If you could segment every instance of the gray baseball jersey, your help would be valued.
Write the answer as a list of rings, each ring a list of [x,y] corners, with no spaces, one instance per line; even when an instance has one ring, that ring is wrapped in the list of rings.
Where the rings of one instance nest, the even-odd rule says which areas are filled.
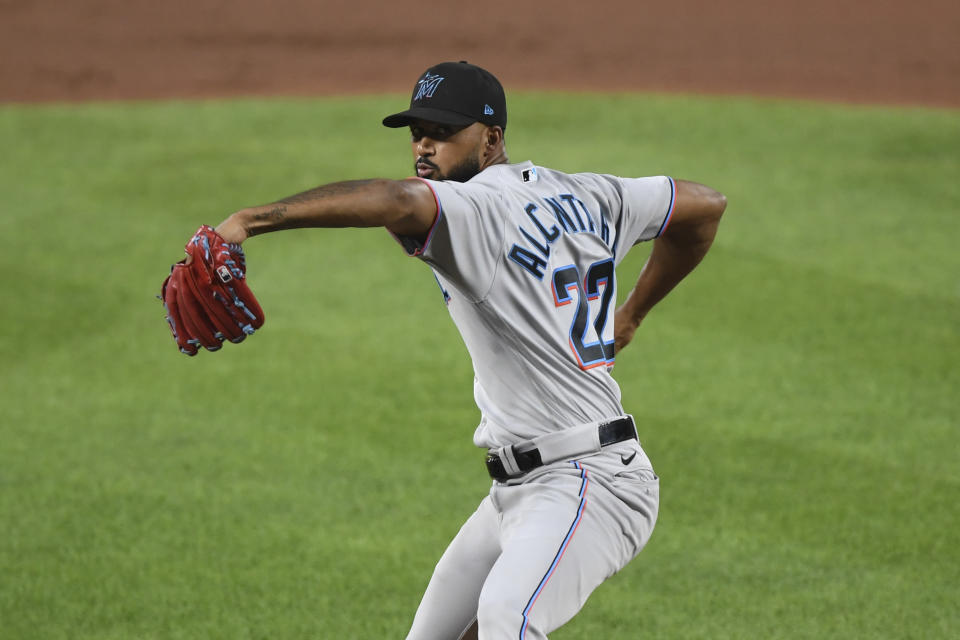
[[[656,238],[668,224],[676,189],[671,177],[629,179],[590,173],[568,174],[527,164],[493,165],[465,183],[427,181],[437,197],[440,214],[423,246],[404,238],[400,240],[410,255],[417,255],[432,267],[447,299],[449,311],[467,346],[475,369],[475,400],[483,415],[474,437],[476,446],[495,449],[580,424],[622,415],[619,387],[609,372],[613,365],[613,313],[616,302],[615,267],[635,242]]]
[[[675,183],[668,177],[629,179],[597,174],[569,174],[525,164],[491,166],[466,183],[425,181],[435,192],[439,214],[424,243],[399,237],[406,251],[430,264],[475,366],[475,399],[483,415],[473,441],[490,450],[559,434],[589,432],[591,424],[623,415],[619,388],[610,373],[614,360],[615,267],[634,243],[658,236],[668,225],[675,197]],[[409,632],[408,640],[455,640],[476,622],[480,640],[541,640],[580,610],[593,589],[632,560],[650,538],[658,513],[659,483],[648,458],[635,439],[598,449],[578,451],[572,459],[556,458],[520,477],[495,483],[439,560]]]

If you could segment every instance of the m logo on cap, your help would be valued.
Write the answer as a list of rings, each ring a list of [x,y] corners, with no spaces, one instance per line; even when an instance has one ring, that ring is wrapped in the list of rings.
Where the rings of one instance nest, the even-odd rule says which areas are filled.
[[[445,78],[438,75],[431,75],[428,71],[422,79],[418,81],[418,87],[415,95],[413,99],[415,101],[427,98],[432,98],[437,88],[444,79]]]

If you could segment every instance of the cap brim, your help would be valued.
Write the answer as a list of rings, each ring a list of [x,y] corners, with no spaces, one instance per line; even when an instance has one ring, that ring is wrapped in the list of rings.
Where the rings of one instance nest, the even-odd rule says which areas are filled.
[[[387,127],[396,128],[407,126],[414,120],[422,120],[442,124],[467,126],[477,121],[472,117],[450,111],[423,107],[414,107],[405,111],[388,116],[382,120],[382,124]]]

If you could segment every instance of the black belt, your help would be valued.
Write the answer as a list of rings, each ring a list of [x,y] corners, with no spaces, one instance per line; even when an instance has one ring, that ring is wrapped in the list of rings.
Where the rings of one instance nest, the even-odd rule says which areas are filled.
[[[540,452],[537,448],[521,452],[517,451],[514,444],[513,451],[514,457],[520,470],[519,474],[512,476],[508,474],[500,457],[494,453],[488,453],[486,460],[486,464],[490,477],[499,481],[503,481],[520,476],[543,465]],[[631,439],[637,439],[636,430],[631,417],[623,417],[598,426],[599,440],[601,447]]]

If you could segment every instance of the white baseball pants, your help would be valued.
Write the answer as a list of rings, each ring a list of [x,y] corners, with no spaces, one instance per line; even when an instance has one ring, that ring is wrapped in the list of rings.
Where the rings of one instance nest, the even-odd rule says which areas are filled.
[[[407,636],[408,640],[457,640],[477,621],[480,640],[545,640],[548,633],[569,621],[583,606],[591,592],[635,557],[649,540],[657,518],[659,502],[659,482],[645,453],[634,439],[606,447],[598,453],[573,461],[558,462],[535,469],[521,478],[504,483],[497,482],[448,547],[436,567]]]

